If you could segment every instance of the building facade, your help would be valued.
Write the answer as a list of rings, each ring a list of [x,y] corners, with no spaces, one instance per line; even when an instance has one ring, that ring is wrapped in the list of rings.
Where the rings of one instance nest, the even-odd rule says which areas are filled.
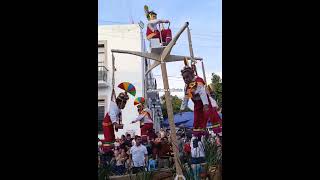
[[[98,137],[103,139],[102,126],[102,122],[105,115],[108,111],[111,99],[112,89],[114,88],[116,95],[123,90],[121,90],[116,86],[122,82],[130,82],[136,87],[136,96],[134,97],[129,94],[129,99],[126,106],[122,111],[122,123],[124,124],[124,128],[116,133],[116,137],[119,137],[123,134],[128,133],[138,135],[140,135],[140,130],[139,123],[131,124],[131,121],[137,117],[138,113],[136,108],[133,104],[134,98],[144,96],[147,100],[149,108],[153,111],[154,121],[154,127],[157,132],[161,118],[157,117],[159,116],[157,102],[160,97],[149,93],[148,89],[156,89],[156,83],[151,72],[145,77],[145,72],[151,61],[140,57],[126,54],[112,53],[110,49],[116,49],[136,51],[146,51],[144,35],[143,30],[139,24],[130,24],[128,25],[104,25],[98,26],[98,132]],[[115,84],[113,88],[112,84],[112,76],[113,72],[112,59],[112,55],[114,58],[114,63],[115,67],[114,76]]]

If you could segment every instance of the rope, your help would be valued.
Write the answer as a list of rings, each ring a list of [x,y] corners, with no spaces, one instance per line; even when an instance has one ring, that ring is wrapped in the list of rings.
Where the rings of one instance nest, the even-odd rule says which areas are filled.
[[[116,100],[116,96],[114,88],[115,84],[114,72],[116,71],[115,64],[115,60],[113,52],[112,53],[112,90],[111,101],[115,101]]]

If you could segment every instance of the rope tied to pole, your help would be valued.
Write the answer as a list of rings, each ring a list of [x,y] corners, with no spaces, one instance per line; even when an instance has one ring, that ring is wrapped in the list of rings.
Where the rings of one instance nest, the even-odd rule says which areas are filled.
[[[116,99],[115,88],[114,90],[115,82],[114,74],[116,70],[115,65],[115,60],[113,52],[112,53],[112,90],[111,101],[114,101],[114,103]]]

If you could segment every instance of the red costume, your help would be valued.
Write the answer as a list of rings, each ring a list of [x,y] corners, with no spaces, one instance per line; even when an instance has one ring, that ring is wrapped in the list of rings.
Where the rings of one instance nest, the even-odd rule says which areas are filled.
[[[103,144],[103,148],[104,152],[110,151],[113,147],[114,146],[115,138],[114,130],[118,131],[117,127],[122,128],[121,124],[122,118],[121,114],[121,110],[116,102],[112,101],[111,100],[109,108],[109,112],[106,114],[102,124],[103,126],[104,140],[101,140]],[[125,93],[120,93],[116,100],[119,104],[124,103],[129,99],[128,95]]]
[[[164,43],[169,44],[172,39],[172,33],[170,29],[169,28],[167,29],[162,29],[161,31],[161,35],[160,37],[160,33],[159,30],[152,30],[148,25],[146,35],[148,39],[149,36],[149,39],[154,38],[159,38],[159,41],[161,37],[161,43],[162,42],[166,42]]]
[[[153,125],[153,123],[151,115],[151,111],[149,109],[145,108],[140,114],[137,118],[138,119],[142,118],[141,119],[141,126],[140,124],[141,134],[142,140],[146,141],[148,136],[150,139],[150,134],[152,133]]]
[[[170,29],[169,28],[169,27],[166,29],[163,28],[160,33],[158,26],[160,26],[161,23],[169,23],[169,21],[167,20],[162,20],[156,19],[157,14],[155,12],[151,11],[148,10],[148,6],[144,6],[145,10],[146,16],[148,20],[146,36],[147,36],[147,39],[158,38],[161,40],[159,41],[165,44],[169,44],[172,38],[172,34]]]
[[[193,134],[196,136],[207,135],[206,131],[207,123],[208,121],[212,123],[214,126],[219,126],[214,128],[215,133],[220,133],[221,131],[221,120],[217,112],[214,108],[211,103],[212,103],[207,92],[205,88],[205,83],[203,79],[197,76],[195,76],[192,82],[185,86],[185,97],[183,102],[181,106],[181,110],[182,110],[187,106],[189,98],[190,100],[190,97],[194,104],[194,117]],[[188,73],[193,73],[191,68],[187,66],[182,71],[183,73],[190,72]],[[208,105],[208,110],[204,112],[204,105]]]
[[[104,140],[102,140],[103,145],[103,149],[105,152],[112,149],[113,148],[113,144],[115,141],[114,127],[113,122],[117,122],[116,121],[121,118],[121,112],[116,103],[112,101],[111,101],[110,105],[110,109],[108,113],[106,115],[103,121],[103,126]],[[112,120],[109,114],[109,113],[113,115],[113,121]]]
[[[153,137],[153,126],[152,113],[150,109],[146,108],[145,109],[143,104],[145,100],[141,97],[139,97],[135,99],[134,104],[134,105],[138,105],[139,116],[133,121],[131,122],[134,123],[140,121],[140,125],[141,135],[143,141],[147,141],[147,137],[151,138],[152,135]],[[143,110],[140,110],[141,109]]]
[[[214,115],[210,116],[208,122],[211,122],[214,133],[219,134],[223,133],[222,132],[222,120],[218,112],[218,107],[217,103],[213,97],[213,93],[214,93],[211,87],[209,86],[207,86],[209,96],[208,97],[210,101],[213,108],[213,111],[209,114],[213,114]]]

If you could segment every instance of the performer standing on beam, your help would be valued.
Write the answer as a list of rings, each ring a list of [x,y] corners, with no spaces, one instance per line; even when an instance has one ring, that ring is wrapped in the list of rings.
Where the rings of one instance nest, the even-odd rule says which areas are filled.
[[[137,118],[131,123],[135,123],[139,121],[140,121],[140,125],[142,141],[145,142],[147,141],[147,137],[151,138],[150,137],[149,135],[152,133],[153,126],[152,111],[146,107],[144,106],[145,100],[143,97],[139,97],[135,99],[134,104],[135,105],[137,105],[137,109],[139,114]]]

